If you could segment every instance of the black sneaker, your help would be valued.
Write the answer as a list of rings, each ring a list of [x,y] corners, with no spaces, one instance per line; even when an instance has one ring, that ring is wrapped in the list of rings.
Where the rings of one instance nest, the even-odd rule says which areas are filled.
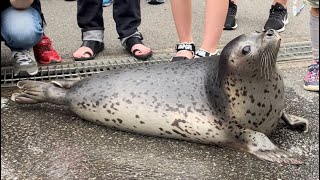
[[[234,2],[230,1],[229,0],[229,4],[227,16],[224,27],[224,30],[232,30],[236,29],[238,25],[237,26],[235,15],[236,17],[237,10],[237,6]]]
[[[285,7],[278,3],[277,2],[274,6],[273,4],[270,10],[269,18],[266,23],[264,27],[264,31],[268,30],[269,29],[273,29],[279,31],[277,32],[281,32],[285,30],[285,27],[288,23],[288,15],[287,10]]]
[[[162,4],[167,0],[146,0],[146,2],[153,5]]]

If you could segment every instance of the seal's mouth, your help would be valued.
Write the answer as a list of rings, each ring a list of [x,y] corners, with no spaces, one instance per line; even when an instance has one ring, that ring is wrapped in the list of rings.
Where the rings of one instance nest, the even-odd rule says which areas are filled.
[[[270,29],[268,30],[263,33],[264,39],[266,41],[277,43],[277,45],[280,45],[281,40],[281,36],[280,35],[277,31],[273,29]]]

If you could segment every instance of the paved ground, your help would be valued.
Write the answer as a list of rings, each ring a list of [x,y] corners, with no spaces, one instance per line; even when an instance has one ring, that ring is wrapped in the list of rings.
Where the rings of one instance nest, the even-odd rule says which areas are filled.
[[[46,15],[47,26],[45,30],[47,35],[51,37],[56,48],[65,59],[70,58],[72,54],[81,44],[81,37],[80,30],[77,25],[76,18],[76,2],[66,2],[63,0],[42,0],[44,14]],[[145,39],[144,43],[150,46],[157,53],[174,52],[174,48],[177,41],[177,37],[172,18],[170,6],[169,2],[159,6],[149,5],[143,0],[141,0],[142,14],[142,23],[139,29],[142,32]],[[232,39],[241,34],[256,31],[261,31],[268,16],[271,0],[268,4],[263,0],[257,0],[253,1],[245,0],[239,0],[238,10],[238,14],[237,18],[239,27],[236,31],[225,31],[221,40],[221,47]],[[124,56],[129,54],[121,47],[115,28],[115,24],[112,18],[112,6],[104,8],[105,26],[105,36],[106,50],[97,58],[110,58],[116,56]],[[289,7],[289,18],[290,22],[286,31],[282,33],[283,43],[303,41],[309,40],[308,19],[308,10],[304,10],[300,16],[296,17],[292,17],[292,11]],[[204,23],[204,0],[193,0],[194,4],[193,16],[194,18],[194,27],[193,29],[194,41],[198,47],[201,43]],[[8,59],[9,54],[6,48],[2,56],[2,60]],[[288,6],[293,7],[290,0]]]
[[[286,109],[289,113],[310,119],[310,133],[304,134],[293,131],[281,124],[270,138],[281,148],[295,153],[305,160],[305,164],[300,166],[283,166],[258,160],[252,155],[227,149],[187,142],[142,136],[113,130],[90,123],[77,117],[65,107],[47,104],[33,105],[17,105],[9,100],[1,110],[1,179],[51,179],[55,180],[68,179],[186,179],[208,179],[231,180],[236,179],[255,180],[310,180],[319,179],[319,93],[308,92],[303,90],[302,81],[306,68],[310,61],[306,60],[299,62],[292,62],[278,63],[284,74],[286,89]],[[43,7],[47,18],[48,26],[46,32],[53,40],[56,48],[66,60],[69,56],[80,44],[80,33],[75,20],[75,2],[66,2],[62,0],[43,0]],[[145,43],[153,47],[158,54],[172,52],[177,39],[171,16],[170,8],[168,3],[160,6],[151,6],[142,1],[143,22],[140,29],[146,38]],[[240,29],[230,32],[225,32],[221,41],[221,47],[231,39],[240,34],[261,29],[268,14],[269,4],[262,0],[252,1],[240,0],[238,21]],[[108,48],[98,58],[110,58],[116,56],[124,57],[128,55],[119,44],[111,17],[111,7],[107,7],[104,12],[107,29],[105,35]],[[308,40],[307,10],[298,17],[294,18],[290,16],[291,21],[287,29],[282,35],[284,42],[296,42]],[[194,28],[195,42],[199,44],[202,31],[204,1],[194,0],[194,15],[196,28]],[[13,88],[1,88],[1,96],[8,99],[13,92],[18,91]],[[6,60],[9,54],[6,48],[2,48],[1,60]]]
[[[319,179],[319,110],[319,94],[304,91],[301,82],[305,69],[306,62],[297,63],[286,63],[280,65],[285,77],[286,89],[286,108],[289,113],[310,119],[310,133],[302,134],[288,129],[282,124],[274,133],[271,138],[279,147],[300,155],[305,161],[305,165],[297,166],[283,166],[258,160],[257,158],[249,154],[215,147],[180,141],[149,137],[116,131],[84,121],[70,112],[66,107],[47,104],[35,105],[17,105],[10,101],[5,109],[1,109],[1,167],[3,179],[52,179],[56,180],[65,179],[171,179],[221,179],[226,180],[243,179],[272,180],[276,179],[305,180]],[[9,98],[14,89],[2,89],[1,96]]]

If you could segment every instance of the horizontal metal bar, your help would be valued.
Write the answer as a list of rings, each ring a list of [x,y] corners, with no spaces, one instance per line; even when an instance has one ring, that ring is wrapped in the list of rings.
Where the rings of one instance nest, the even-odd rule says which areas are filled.
[[[104,59],[94,60],[79,62],[75,62],[68,64],[63,63],[54,65],[44,66],[39,66],[39,72],[37,75],[25,77],[13,77],[13,66],[5,67],[1,67],[1,87],[10,87],[15,86],[18,81],[25,80],[30,80],[45,81],[57,79],[84,78],[104,71],[126,67],[133,66],[137,66],[149,64],[165,63],[169,63],[171,58],[175,54],[158,54],[160,55],[155,55],[147,61],[140,61],[131,57],[127,57],[110,59]],[[306,59],[311,59],[312,55],[311,46],[311,42],[308,41],[304,42],[300,42],[283,44],[281,45],[277,61],[288,61]]]

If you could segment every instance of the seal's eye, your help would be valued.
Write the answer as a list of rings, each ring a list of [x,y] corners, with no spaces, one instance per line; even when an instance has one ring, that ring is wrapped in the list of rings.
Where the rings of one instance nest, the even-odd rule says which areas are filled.
[[[245,46],[242,50],[242,54],[247,55],[251,52],[251,47],[249,46]]]

